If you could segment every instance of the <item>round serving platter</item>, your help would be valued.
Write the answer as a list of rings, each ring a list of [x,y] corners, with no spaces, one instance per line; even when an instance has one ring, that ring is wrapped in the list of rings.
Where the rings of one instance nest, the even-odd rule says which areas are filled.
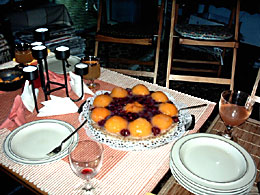
[[[159,147],[174,141],[183,135],[192,123],[192,118],[190,114],[189,114],[187,110],[183,110],[183,111],[179,113],[179,121],[177,125],[166,133],[155,137],[144,139],[130,139],[120,136],[110,134],[105,131],[101,131],[100,129],[93,127],[91,118],[90,116],[91,112],[91,108],[94,100],[97,95],[103,94],[107,92],[110,93],[110,91],[99,91],[92,97],[88,98],[79,117],[79,121],[81,122],[88,118],[88,121],[84,127],[86,129],[87,135],[94,139],[115,149],[127,151],[138,151],[150,149]],[[168,97],[170,101],[171,101],[179,108],[184,107],[184,105],[177,102],[175,100],[173,97],[166,93],[165,93]]]

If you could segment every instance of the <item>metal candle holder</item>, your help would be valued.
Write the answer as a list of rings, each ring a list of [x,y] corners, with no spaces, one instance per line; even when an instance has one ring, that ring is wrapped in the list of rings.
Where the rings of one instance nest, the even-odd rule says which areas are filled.
[[[35,88],[34,83],[33,81],[37,79],[39,75],[38,74],[38,68],[35,66],[27,66],[23,68],[23,74],[25,79],[33,82],[31,82],[33,96],[35,105],[35,108],[37,112],[38,114],[39,112],[37,104],[37,99],[35,93]]]
[[[68,98],[69,96],[67,86],[67,74],[65,64],[67,63],[68,66],[67,58],[68,59],[70,55],[70,51],[69,47],[64,46],[60,46],[56,48],[54,52],[57,59],[62,61],[63,71],[65,83],[64,86],[66,89],[66,93]],[[87,74],[88,72],[88,65],[81,63],[75,65],[75,74],[80,75],[81,79],[81,83],[82,93],[80,98],[75,100],[71,98],[70,99],[75,102],[81,100],[84,94],[83,83],[83,75]]]
[[[70,99],[75,102],[81,100],[84,94],[83,81],[83,75],[88,74],[88,65],[83,63],[79,63],[75,65],[75,74],[79,75],[81,78],[81,97],[78,98],[80,99],[73,100],[75,99]]]
[[[34,33],[34,37],[35,41],[39,41],[43,43],[45,46],[45,41],[49,40],[49,32],[48,28],[39,28],[35,30]]]
[[[57,59],[62,61],[63,70],[64,80],[64,84],[63,84],[52,82],[54,84],[61,85],[64,89],[65,87],[67,97],[69,97],[68,91],[67,76],[66,68],[65,64],[70,55],[70,51],[69,47],[64,46],[60,46],[56,48],[54,52]]]
[[[48,67],[47,63],[47,59],[46,59],[48,54],[47,51],[47,47],[43,45],[39,45],[37,46],[32,47],[32,54],[35,59],[37,59],[39,66],[40,79],[42,88],[45,95],[45,100],[47,100],[48,90],[50,90],[50,86],[48,82],[47,83],[45,86],[45,77],[44,75],[43,60],[45,64],[45,68],[47,80],[49,80]]]

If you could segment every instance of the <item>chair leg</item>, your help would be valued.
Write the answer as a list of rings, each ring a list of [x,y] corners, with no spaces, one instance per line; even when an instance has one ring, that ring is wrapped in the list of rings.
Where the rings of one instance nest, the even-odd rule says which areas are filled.
[[[97,41],[95,41],[95,45],[94,56],[97,56],[98,54],[98,50],[99,42]]]
[[[159,65],[159,59],[160,51],[160,47],[161,41],[160,43],[160,38],[157,38],[157,45],[155,53],[155,56],[154,63],[155,61],[154,70],[153,83],[156,84],[157,80],[158,69]]]
[[[176,1],[174,0],[172,2],[171,17],[171,21],[170,30],[169,39],[168,56],[167,66],[166,81],[166,87],[169,88],[169,84],[171,71],[173,55],[173,51],[174,37],[174,33],[175,17],[177,16],[176,11],[177,10],[179,9],[176,9]]]
[[[231,78],[230,89],[233,90],[234,88],[234,82],[235,70],[236,66],[237,54],[237,48],[234,48],[233,51],[232,67],[231,74]]]

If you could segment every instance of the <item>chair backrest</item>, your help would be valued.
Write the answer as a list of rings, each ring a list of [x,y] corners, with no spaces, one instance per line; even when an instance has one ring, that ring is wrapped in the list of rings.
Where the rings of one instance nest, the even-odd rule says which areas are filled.
[[[138,17],[132,21],[119,21],[114,23],[108,20],[108,15],[112,15],[105,13],[108,11],[107,6],[107,0],[100,0],[99,10],[97,24],[97,31],[95,37],[95,48],[94,55],[97,56],[98,54],[99,42],[103,42],[117,44],[117,43],[124,44],[133,45],[150,46],[154,48],[153,56],[149,56],[148,61],[146,56],[142,56],[137,59],[131,59],[127,56],[119,57],[115,57],[111,58],[106,53],[107,62],[114,62],[114,63],[126,65],[127,66],[118,66],[110,67],[109,63],[107,63],[110,69],[124,74],[133,75],[131,76],[149,77],[153,78],[153,83],[156,83],[157,76],[159,63],[159,57],[161,40],[162,34],[163,18],[164,14],[165,0],[118,0],[110,0],[110,7],[121,13],[119,14],[130,14],[135,17]],[[121,8],[124,8],[124,4],[130,4],[134,2],[133,8],[131,9],[133,13],[126,11],[126,13],[122,12]],[[133,70],[127,65],[138,65],[139,69]],[[116,9],[114,3],[119,3],[117,4],[122,6]],[[129,6],[125,9],[128,10]],[[150,71],[152,67],[153,71]]]
[[[220,0],[200,0],[196,1],[186,0],[172,0],[171,26],[170,31],[169,42],[168,61],[166,81],[166,87],[169,87],[169,80],[176,80],[194,82],[199,82],[221,84],[226,84],[230,85],[231,90],[234,84],[234,79],[236,63],[237,49],[239,46],[238,38],[239,32],[239,22],[240,4],[240,0],[232,0],[228,1]],[[202,39],[195,39],[187,38],[179,36],[175,33],[175,25],[179,22],[177,21],[178,15],[179,3],[190,4],[194,5],[195,2],[197,4],[202,3],[211,4],[219,6],[231,6],[232,8],[230,18],[228,24],[229,27],[233,30],[234,34],[232,40],[229,39],[221,41]],[[171,74],[170,72],[172,68],[172,64],[174,56],[172,51],[174,50],[173,45],[175,40],[177,40],[179,44],[197,46],[205,46],[225,48],[232,48],[233,50],[232,65],[231,74],[230,78],[211,77],[207,77],[184,75]],[[197,60],[189,60],[189,63],[194,63],[201,62]],[[181,61],[180,59],[174,59],[175,62],[180,61],[178,62],[183,62],[188,60]]]
[[[98,25],[106,24],[109,23],[113,24],[114,23],[127,23],[145,25],[154,24],[154,21],[157,20],[158,12],[158,3],[160,0],[123,0],[125,1],[119,0],[110,0],[109,3],[105,0],[100,0],[99,12],[98,19]],[[98,31],[100,27],[101,26],[99,26]]]

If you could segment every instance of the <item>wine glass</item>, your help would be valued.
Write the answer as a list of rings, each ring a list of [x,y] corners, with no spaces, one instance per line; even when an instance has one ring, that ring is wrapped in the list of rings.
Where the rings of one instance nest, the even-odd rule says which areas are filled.
[[[33,59],[32,53],[30,48],[30,44],[22,42],[17,44],[16,43],[15,50],[15,58],[16,62],[21,63],[19,64],[23,67],[34,60]]]
[[[225,131],[220,133],[219,134],[225,137],[234,141],[238,141],[236,137],[232,135],[232,128],[238,126],[246,121],[249,117],[252,111],[253,105],[254,105],[254,101],[252,100],[251,96],[246,93],[241,91],[231,90],[226,90],[221,93],[221,96],[219,104],[219,112],[222,119],[223,120],[226,127]]]
[[[69,159],[69,161],[72,169],[77,176],[87,181],[85,183],[80,190],[84,190],[86,192],[94,192],[95,188],[93,186],[90,181],[93,177],[95,177],[100,170],[102,166],[103,156],[103,148],[102,144],[99,143],[91,140],[85,140],[77,142],[78,143],[74,150],[72,145],[70,148]]]
[[[89,82],[87,84],[88,87],[94,91],[98,90],[100,88],[100,84],[95,82],[95,78],[96,79],[100,77],[100,63],[99,59],[95,56],[86,56],[80,61],[83,63],[87,64],[89,68],[88,73],[89,74],[84,75],[84,79],[89,80]]]

